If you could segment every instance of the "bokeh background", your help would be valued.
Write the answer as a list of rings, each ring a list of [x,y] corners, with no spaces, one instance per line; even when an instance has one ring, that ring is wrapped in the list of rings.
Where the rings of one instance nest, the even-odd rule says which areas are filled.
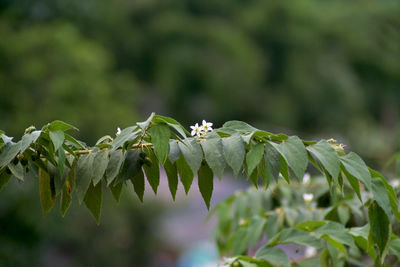
[[[371,166],[380,168],[400,147],[400,2],[392,0],[289,0],[285,1],[261,0],[134,0],[0,0],[0,129],[19,140],[25,128],[33,124],[37,127],[55,119],[65,120],[81,129],[72,135],[90,144],[105,134],[114,134],[118,126],[122,128],[145,119],[152,111],[175,118],[187,127],[203,119],[212,121],[217,128],[230,119],[242,120],[268,131],[295,134],[305,139],[335,138],[364,157]],[[101,226],[97,226],[83,207],[73,207],[63,220],[56,209],[46,217],[42,217],[35,180],[24,184],[11,183],[0,195],[0,266],[195,266],[181,259],[187,254],[188,243],[179,243],[179,229],[199,230],[187,218],[198,211],[193,206],[198,198],[181,196],[179,203],[172,204],[162,198],[149,196],[144,206],[127,191],[120,205],[116,205],[110,196],[106,196]],[[243,185],[220,186],[227,189],[220,197]],[[204,206],[199,206],[200,214],[207,215]],[[169,238],[161,234],[159,228],[168,234]],[[199,249],[209,256],[209,249]]]

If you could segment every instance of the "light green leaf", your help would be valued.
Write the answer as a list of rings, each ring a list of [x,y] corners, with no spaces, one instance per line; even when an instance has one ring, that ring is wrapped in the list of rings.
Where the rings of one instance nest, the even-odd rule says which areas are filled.
[[[201,141],[201,145],[202,145],[205,156],[205,159],[208,165],[212,170],[213,173],[220,179],[222,178],[222,174],[223,174],[226,164],[223,154],[223,149],[221,139],[218,137],[214,138],[211,138]]]
[[[54,188],[54,181],[46,171],[40,168],[39,169],[39,186],[41,205],[42,206],[43,214],[45,215],[52,209],[54,205],[56,200]]]
[[[178,160],[176,161],[178,173],[181,181],[184,187],[185,193],[188,194],[190,188],[193,181],[194,175],[191,168],[190,167],[186,161],[183,155],[181,154]]]
[[[347,229],[345,229],[343,225],[339,223],[331,221],[327,221],[325,224],[318,228],[313,231],[318,235],[326,235],[338,242],[346,245],[351,247],[355,247],[354,241],[352,237],[349,233]]]
[[[102,201],[102,183],[98,183],[95,187],[92,182],[90,182],[90,185],[85,196],[84,201],[86,206],[92,214],[94,217],[98,225],[100,222],[101,209]]]
[[[160,173],[159,164],[158,160],[153,151],[154,150],[148,149],[147,152],[148,156],[149,156],[151,161],[150,165],[146,164],[143,165],[144,170],[148,181],[152,188],[155,194],[157,194],[157,189],[159,185],[160,181]]]
[[[247,154],[246,156],[247,174],[250,175],[252,174],[254,170],[260,162],[263,156],[264,152],[264,144],[262,143],[257,143],[257,144],[253,146]]]
[[[223,124],[223,126],[221,130],[228,129],[234,130],[235,132],[246,133],[244,132],[249,132],[257,130],[257,129],[250,125],[246,123],[241,121],[237,121],[233,120],[234,121],[229,121]]]
[[[371,190],[371,176],[369,171],[368,168],[364,162],[358,155],[353,152],[350,152],[349,154],[340,157],[341,162],[346,170],[353,176],[362,182],[363,182],[366,187],[370,190]]]
[[[188,138],[183,140],[183,142],[179,142],[178,144],[181,151],[187,163],[190,167],[193,173],[197,173],[197,172],[200,167],[201,161],[202,163],[203,154],[202,150],[200,146],[195,138]]]
[[[198,184],[200,192],[208,209],[210,208],[210,202],[213,190],[213,173],[210,167],[205,163],[203,163],[200,168],[198,172]]]
[[[145,187],[144,174],[142,170],[140,170],[132,179],[131,177],[131,181],[133,185],[135,193],[136,193],[140,201],[143,202],[143,198]]]
[[[299,180],[302,181],[308,162],[307,153],[303,143],[297,136],[291,136],[281,143],[277,144],[272,142],[271,143],[279,153],[280,153]]]
[[[223,153],[226,161],[227,163],[232,169],[235,175],[237,176],[239,172],[242,167],[245,155],[245,145],[243,141],[239,135],[234,135],[226,138],[222,138]]]
[[[266,246],[261,248],[256,252],[255,258],[259,259],[263,259],[268,261],[269,262],[278,266],[286,267],[290,267],[290,261],[288,257],[284,251],[279,248]]]
[[[113,181],[119,172],[119,171],[124,160],[124,154],[121,149],[117,149],[119,150],[111,151],[110,153],[110,157],[106,171],[106,175],[107,185],[110,185]]]
[[[340,163],[338,155],[328,142],[324,140],[322,140],[315,144],[307,147],[306,149],[316,156],[317,158],[333,178],[337,183],[338,181],[338,177],[340,170]]]
[[[60,130],[55,130],[57,131],[50,131],[49,134],[51,140],[54,146],[54,150],[56,151],[61,147],[63,143],[65,138],[64,136],[64,132]]]
[[[93,162],[93,183],[95,187],[102,178],[104,175],[108,165],[109,159],[108,154],[109,156],[109,152],[105,150],[100,150],[96,152],[95,153],[95,154]]]
[[[164,168],[166,172],[168,180],[169,189],[171,193],[173,200],[175,200],[176,190],[177,192],[178,181],[178,177],[177,168],[176,164],[172,163],[170,159],[168,158],[167,158],[164,164]]]
[[[247,233],[247,228],[243,227],[241,227],[234,232],[232,238],[232,247],[231,252],[232,250],[232,255],[239,255],[246,254],[248,248],[247,246],[247,242],[245,242],[245,240]]]
[[[292,243],[298,244],[304,246],[308,246],[312,247],[317,248],[317,249],[321,247],[321,242],[314,236],[308,232],[301,230],[290,228],[286,228],[288,229],[283,229],[279,234],[279,243],[283,244]]]
[[[390,255],[394,255],[395,256],[400,260],[400,240],[397,236],[396,238],[392,238],[390,242],[388,254]]]
[[[39,130],[35,131],[31,132],[33,133],[28,133],[23,136],[21,140],[21,145],[20,152],[23,153],[24,153],[27,148],[38,139],[41,133],[41,131]]]
[[[160,124],[156,124],[151,127],[149,131],[151,136],[151,140],[153,144],[154,150],[155,153],[160,163],[163,165],[167,157],[169,150],[169,144],[170,132],[169,128],[166,124],[162,123]]]
[[[257,241],[261,239],[264,233],[264,231],[267,221],[264,217],[254,216],[251,221],[247,229],[246,241],[249,247],[250,246],[251,247],[255,245]]]
[[[89,185],[92,179],[93,171],[92,173],[93,158],[93,154],[84,154],[86,155],[81,155],[77,162],[77,164],[75,174],[76,192],[79,204],[83,202],[84,198],[89,187]]]
[[[3,152],[0,153],[0,169],[7,165],[16,157],[20,150],[21,146],[21,141],[20,141],[17,143],[9,142],[5,144],[5,146]]]

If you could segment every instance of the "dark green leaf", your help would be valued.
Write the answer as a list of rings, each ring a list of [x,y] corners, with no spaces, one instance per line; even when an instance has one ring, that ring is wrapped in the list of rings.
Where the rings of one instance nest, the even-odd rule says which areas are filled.
[[[167,124],[174,129],[184,138],[186,138],[186,134],[189,135],[191,134],[179,123],[175,120],[171,118],[163,116],[155,115],[153,119],[154,122],[163,122]]]
[[[170,132],[169,128],[166,124],[160,123],[162,124],[156,124],[151,127],[149,131],[150,131],[151,138],[152,144],[153,142],[154,151],[160,163],[163,165],[168,155]]]
[[[101,180],[104,175],[108,165],[109,160],[108,155],[109,152],[104,150],[100,150],[96,152],[95,153],[95,154],[93,162],[93,184],[96,186],[99,181],[101,181]]]
[[[186,161],[182,154],[181,154],[179,159],[176,161],[178,173],[181,181],[184,187],[185,193],[188,194],[190,188],[193,181],[194,175],[190,167]]]
[[[61,177],[64,175],[65,166],[65,162],[66,158],[64,149],[62,148],[64,147],[60,147],[58,150],[58,159],[57,164],[58,162],[58,167],[59,173]]]
[[[360,201],[362,201],[361,195],[360,191],[359,180],[352,175],[346,170],[342,164],[342,169],[351,186],[357,195]]]
[[[277,265],[277,266],[290,267],[290,261],[288,257],[283,250],[280,249],[275,247],[270,247],[266,246],[261,248],[256,252],[256,253],[255,257],[258,259],[262,259],[266,260],[271,263]]]
[[[197,173],[198,170],[202,161],[203,155],[203,153],[200,146],[195,138],[188,138],[183,140],[183,142],[179,142],[178,144],[181,151],[187,163],[190,167],[193,173]]]
[[[8,167],[12,173],[15,177],[22,181],[24,181],[24,178],[25,170],[21,163],[19,162],[16,164],[15,165],[12,161],[9,165],[8,163]]]
[[[86,155],[81,155],[77,162],[77,164],[75,174],[76,192],[79,204],[81,204],[84,199],[87,190],[88,190],[90,182],[91,182],[93,173],[92,169],[93,161],[93,154],[84,154]]]
[[[78,130],[77,128],[69,124],[59,120],[56,120],[48,124],[47,128],[51,131],[58,131],[56,130],[66,131],[70,129]]]
[[[376,179],[372,179],[372,191],[374,195],[375,199],[378,204],[385,212],[389,219],[392,215],[391,210],[391,204],[385,187],[383,183],[380,179],[374,178]]]
[[[225,159],[227,163],[232,169],[235,175],[237,176],[243,164],[244,159],[245,155],[245,145],[243,141],[239,135],[234,135],[226,138],[222,138],[223,152]]]
[[[247,174],[250,175],[252,174],[254,170],[260,162],[263,156],[264,152],[264,144],[262,143],[258,143],[254,146],[253,146],[247,154],[246,156]]]
[[[120,198],[123,186],[123,183],[119,183],[117,184],[113,184],[109,185],[109,187],[116,202],[118,203],[120,202]]]
[[[53,208],[56,199],[55,195],[54,186],[54,181],[52,181],[50,175],[44,170],[40,168],[39,171],[39,187],[41,204],[44,216],[45,215]]]
[[[178,177],[177,168],[176,164],[172,163],[170,159],[168,157],[166,161],[165,160],[164,168],[166,172],[167,175],[169,188],[172,196],[173,200],[175,200],[176,190],[177,192],[178,181]]]
[[[340,157],[341,162],[346,170],[353,176],[362,182],[363,182],[366,187],[370,190],[371,190],[371,176],[369,172],[368,168],[364,162],[358,155],[353,152],[350,152],[349,154]]]
[[[159,185],[160,181],[160,171],[159,164],[158,160],[153,151],[154,150],[149,149],[148,148],[147,153],[150,158],[151,162],[148,166],[148,164],[144,164],[143,166],[146,176],[147,179],[153,190],[156,195],[157,193],[157,189]]]
[[[145,187],[144,174],[142,170],[140,170],[131,180],[132,183],[135,191],[140,201],[143,202],[143,198]]]
[[[4,169],[0,174],[0,192],[6,184],[7,184],[10,179],[11,179],[12,175],[11,171],[7,169]]]
[[[51,140],[54,146],[54,151],[56,151],[61,147],[63,143],[65,138],[64,136],[64,132],[60,130],[55,130],[57,131],[50,131],[49,134]]]
[[[385,212],[374,200],[369,207],[368,214],[370,226],[369,238],[369,242],[377,246],[379,250],[379,254],[382,261],[384,260],[382,257],[386,252],[390,243],[391,227],[390,221]]]
[[[266,142],[265,147],[265,151],[266,153],[265,157],[266,169],[267,180],[271,181],[273,179],[276,181],[278,181],[280,169],[281,169],[281,162],[280,158],[281,158],[279,153],[273,146]]]
[[[333,178],[337,183],[338,181],[338,177],[340,170],[340,163],[339,158],[337,154],[327,141],[323,140],[322,140],[315,144],[307,147],[307,150],[314,154],[321,163]]]
[[[213,190],[213,173],[210,167],[205,163],[203,163],[200,168],[198,172],[198,184],[200,192],[208,209],[210,208],[210,202]]]
[[[94,217],[98,225],[100,223],[100,219],[102,202],[102,183],[98,183],[95,187],[91,181],[90,184],[84,199],[85,204]]]
[[[179,159],[181,151],[180,153],[180,150],[178,144],[176,140],[170,140],[169,145],[170,150],[169,153],[169,158],[170,158],[172,163],[174,163]]]
[[[69,186],[66,184],[65,184],[62,190],[61,195],[61,201],[60,206],[62,217],[64,217],[66,213],[69,208],[72,201],[70,190],[71,190]]]
[[[214,138],[211,138],[201,141],[201,145],[202,145],[205,156],[205,159],[208,165],[212,170],[213,173],[220,179],[221,179],[226,165],[223,154],[223,149],[221,139],[218,137]]]
[[[110,185],[118,174],[124,159],[124,154],[121,149],[117,149],[119,150],[111,151],[110,153],[110,157],[106,171],[106,175],[107,185]]]
[[[133,140],[138,136],[141,131],[140,130],[134,131],[138,128],[136,126],[132,126],[122,130],[120,134],[115,138],[111,144],[112,148],[112,151],[117,149],[124,145],[127,141]]]
[[[134,150],[129,150],[126,154],[126,156],[124,162],[115,182],[117,184],[123,182],[130,179],[136,175],[141,169],[143,162],[143,160],[141,154],[142,152],[138,149],[132,149]]]

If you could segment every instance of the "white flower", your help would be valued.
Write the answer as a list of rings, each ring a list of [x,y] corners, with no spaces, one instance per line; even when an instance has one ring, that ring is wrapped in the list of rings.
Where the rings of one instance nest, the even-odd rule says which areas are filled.
[[[194,126],[190,126],[191,130],[192,128],[191,135],[194,136],[200,136],[203,131],[203,127],[198,125],[198,124],[197,122]]]
[[[121,131],[120,127],[117,127],[116,137],[117,136],[121,133]]]
[[[305,173],[305,176],[304,174],[302,184],[306,184],[309,183],[310,179],[310,174],[309,173]]]
[[[313,197],[313,194],[309,194],[305,193],[307,194],[303,194],[303,199],[307,202],[308,202],[312,201]]]
[[[316,248],[312,247],[306,247],[305,251],[304,256],[308,258],[311,257],[312,257],[317,254],[317,252]]]
[[[389,183],[392,187],[396,188],[400,186],[400,181],[398,179],[394,179],[389,182]]]
[[[202,127],[205,133],[206,132],[214,130],[212,129],[213,123],[209,122],[206,122],[204,119],[202,122]]]

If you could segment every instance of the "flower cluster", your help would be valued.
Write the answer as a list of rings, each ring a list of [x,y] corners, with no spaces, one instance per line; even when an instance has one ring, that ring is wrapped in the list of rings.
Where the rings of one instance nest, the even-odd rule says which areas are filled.
[[[202,122],[202,125],[198,126],[200,125],[197,123],[193,126],[190,126],[191,130],[192,128],[191,134],[192,136],[203,137],[207,132],[211,132],[213,129],[212,130],[213,123],[209,122],[206,122],[204,119]]]

